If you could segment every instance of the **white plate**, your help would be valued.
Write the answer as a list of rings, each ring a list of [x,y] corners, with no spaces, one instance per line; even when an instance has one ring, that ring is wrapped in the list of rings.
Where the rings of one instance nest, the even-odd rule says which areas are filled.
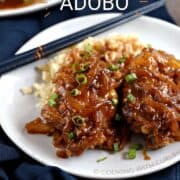
[[[39,3],[24,7],[14,9],[10,9],[0,10],[0,17],[12,16],[16,15],[15,16],[17,15],[29,13],[35,12],[39,10],[48,8],[53,6],[61,2],[61,0],[47,0],[47,2],[43,3]]]
[[[2,128],[12,141],[26,153],[33,158],[45,164],[55,166],[67,172],[80,176],[92,178],[100,178],[104,179],[109,178],[123,178],[136,177],[158,171],[178,162],[180,159],[180,143],[177,142],[156,151],[151,151],[147,153],[151,156],[151,161],[145,161],[141,152],[138,152],[136,160],[126,160],[123,158],[123,154],[127,149],[123,150],[121,153],[113,154],[109,154],[105,151],[89,150],[79,157],[75,157],[68,159],[61,159],[56,157],[54,148],[51,142],[51,138],[43,135],[31,135],[27,134],[24,128],[25,123],[35,118],[39,113],[35,106],[36,102],[35,98],[31,96],[23,96],[19,91],[20,87],[28,86],[32,84],[38,77],[34,70],[34,68],[37,64],[44,63],[44,61],[38,62],[23,67],[6,74],[0,79],[0,108],[1,106],[0,119]],[[180,43],[180,29],[173,25],[167,23],[160,20],[147,17],[142,17],[134,21],[114,29],[111,31],[101,35],[102,36],[115,32],[125,34],[137,34],[143,42],[152,44],[156,48],[165,50],[175,55],[180,59],[180,53],[179,49]],[[94,15],[70,20],[56,25],[40,33],[23,46],[19,52],[25,51],[34,47],[58,38],[67,34],[114,16],[114,14],[104,14],[102,15]],[[98,164],[96,160],[107,155],[108,159]]]

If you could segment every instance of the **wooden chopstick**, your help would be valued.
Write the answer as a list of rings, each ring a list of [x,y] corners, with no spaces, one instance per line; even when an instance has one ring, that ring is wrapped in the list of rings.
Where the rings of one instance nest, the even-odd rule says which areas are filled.
[[[164,0],[158,0],[158,1],[145,6],[138,9],[130,12],[110,19],[95,25],[84,29],[62,38],[41,46],[15,56],[7,60],[0,63],[0,75],[4,73],[14,69],[30,63],[47,56],[52,54],[62,49],[72,45],[81,41],[88,37],[96,35],[106,31],[123,24],[133,20],[162,6],[164,5]]]

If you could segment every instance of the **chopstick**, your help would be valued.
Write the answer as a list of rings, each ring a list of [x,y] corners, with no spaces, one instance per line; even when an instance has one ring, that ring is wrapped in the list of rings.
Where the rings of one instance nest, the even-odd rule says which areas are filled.
[[[158,1],[132,11],[130,12],[110,19],[95,25],[84,29],[59,39],[26,52],[20,54],[0,63],[0,75],[14,69],[22,66],[36,61],[52,54],[67,47],[75,44],[87,38],[88,37],[97,35],[120,25],[124,24],[137,18],[156,9],[157,9],[164,5],[165,0],[160,0]]]

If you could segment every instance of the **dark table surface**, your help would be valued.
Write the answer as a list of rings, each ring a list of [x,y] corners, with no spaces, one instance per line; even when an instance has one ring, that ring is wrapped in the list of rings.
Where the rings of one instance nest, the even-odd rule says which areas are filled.
[[[20,47],[29,39],[36,34],[42,30],[52,25],[65,20],[72,18],[94,13],[102,13],[102,9],[97,12],[93,12],[88,9],[79,12],[71,11],[68,9],[66,9],[62,12],[59,11],[59,6],[56,7],[36,13],[28,15],[23,15],[16,17],[4,18],[0,19],[0,61],[5,61],[9,57],[13,55],[17,50]],[[78,179],[78,178],[65,173],[58,169],[59,168],[45,166],[32,159],[26,155],[11,142],[3,132],[0,128],[0,179],[6,180],[10,179],[25,180],[42,180],[65,179],[69,180],[74,179]],[[149,175],[143,177],[143,179],[164,180],[180,180],[180,163],[177,164],[159,172]],[[149,16],[157,17],[164,20],[174,23],[164,7],[163,7],[149,14]],[[141,6],[138,0],[130,1],[128,11],[136,8]],[[49,16],[45,17],[48,12],[50,12]],[[156,0],[149,0],[150,3]],[[117,10],[112,11],[116,12]]]

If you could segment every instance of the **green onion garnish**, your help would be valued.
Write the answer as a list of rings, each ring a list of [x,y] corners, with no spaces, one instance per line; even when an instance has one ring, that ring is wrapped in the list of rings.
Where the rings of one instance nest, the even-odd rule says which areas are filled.
[[[125,62],[126,60],[125,56],[124,58],[123,56],[121,59],[120,57],[119,63],[121,64]]]
[[[72,65],[73,72],[76,73],[81,73],[87,71],[89,67],[89,64],[87,63],[83,64],[75,63]]]
[[[80,93],[81,92],[77,89],[72,89],[70,92],[71,95],[74,96],[78,96]]]
[[[111,71],[117,71],[119,68],[119,66],[114,64],[112,64],[107,68]]]
[[[84,51],[88,53],[89,54],[91,54],[93,50],[93,46],[90,44],[88,43],[84,45]]]
[[[98,163],[103,161],[107,159],[107,157],[104,157],[99,159],[95,162],[99,162]]]
[[[129,93],[127,97],[127,100],[130,102],[134,102],[136,100],[135,96],[132,95],[134,94]]]
[[[83,64],[82,65],[81,63],[79,72],[84,72],[88,70],[89,66],[89,64],[87,63]]]
[[[141,144],[134,144],[130,146],[130,149],[134,149],[139,150],[143,149],[143,145]]]
[[[136,157],[136,149],[132,149],[130,148],[127,154],[128,159],[135,159]]]
[[[73,123],[78,126],[81,126],[84,122],[84,118],[78,115],[74,116],[72,118]]]
[[[136,80],[137,78],[137,77],[135,73],[132,73],[127,75],[126,74],[125,79],[127,83],[130,83]]]
[[[75,138],[75,136],[76,136],[74,132],[69,132],[68,134],[68,138],[71,140]]]
[[[78,70],[79,65],[80,67],[79,63],[75,63],[72,65],[72,69],[75,74]]]
[[[77,84],[85,85],[87,82],[87,77],[83,74],[77,74],[76,77],[76,81],[79,83]]]
[[[115,143],[113,144],[114,152],[118,152],[119,150],[119,144],[117,143]]]
[[[118,122],[122,120],[122,118],[120,114],[116,113],[115,117],[115,121],[119,121]]]
[[[58,98],[58,94],[54,93],[50,96],[50,99],[56,100]]]
[[[56,99],[58,98],[58,94],[54,93],[50,96],[50,98],[48,102],[49,105],[51,106],[55,106],[56,104]]]
[[[113,105],[116,106],[117,106],[119,102],[117,98],[114,98],[111,100]]]
[[[55,100],[51,99],[49,99],[48,104],[52,107],[56,105],[56,104]]]

